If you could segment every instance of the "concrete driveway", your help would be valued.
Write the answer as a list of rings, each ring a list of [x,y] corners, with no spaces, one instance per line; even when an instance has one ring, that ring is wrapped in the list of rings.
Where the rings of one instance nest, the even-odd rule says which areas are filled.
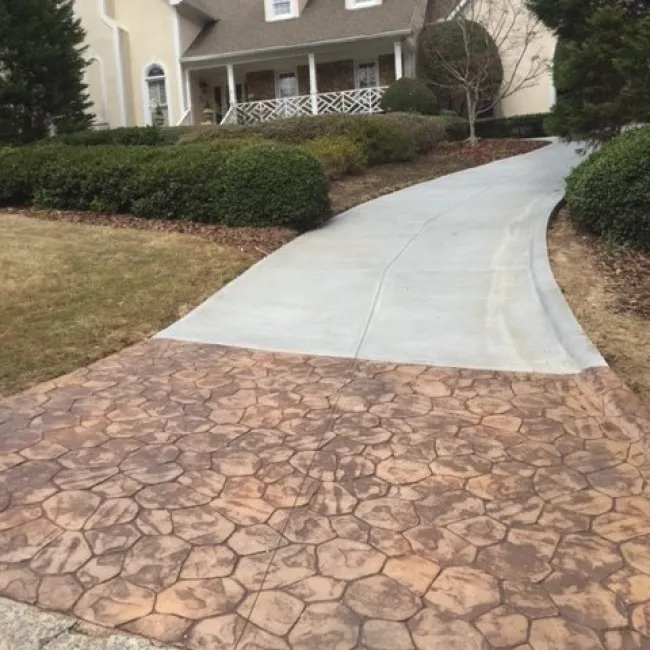
[[[321,230],[304,235],[254,267],[162,334],[163,338],[267,350],[374,360],[484,369],[568,373],[603,364],[602,359],[585,338],[557,288],[549,268],[546,253],[546,227],[549,216],[563,195],[564,176],[580,158],[572,147],[557,143],[535,152],[440,178],[361,205],[338,217]]]

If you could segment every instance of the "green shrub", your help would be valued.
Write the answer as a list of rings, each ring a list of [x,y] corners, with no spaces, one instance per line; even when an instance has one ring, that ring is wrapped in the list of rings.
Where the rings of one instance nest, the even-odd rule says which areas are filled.
[[[443,119],[444,131],[445,135],[444,140],[455,142],[465,140],[469,138],[469,121],[450,111],[450,115],[445,115]]]
[[[233,152],[227,159],[223,169],[224,194],[222,202],[225,216],[224,223],[233,226],[275,226],[306,230],[317,227],[326,221],[330,215],[329,185],[319,164],[313,156],[296,149],[276,145],[274,146],[250,148]]]
[[[548,114],[531,114],[527,115],[522,115],[505,118],[496,118],[482,119],[477,121],[476,126],[477,136],[481,138],[528,138],[543,137],[546,135],[544,124]]]
[[[313,157],[293,147],[272,145],[223,150],[207,144],[182,147],[138,146],[124,147],[108,146],[74,147],[68,146],[30,147],[0,152],[0,205],[22,206],[35,205],[55,209],[134,214],[138,216],[188,220],[235,225],[284,226],[305,229],[321,224],[329,215],[328,183],[323,171]]]
[[[364,147],[360,142],[347,136],[328,136],[310,140],[301,145],[301,149],[313,155],[320,163],[328,177],[332,178],[337,176],[359,172],[366,168],[368,160]]]
[[[432,90],[423,82],[419,80],[405,77],[396,81],[387,89],[382,98],[381,103],[381,108],[387,113],[395,112],[412,113],[423,115],[436,115],[439,111],[438,101]]]
[[[94,146],[113,145],[136,146],[159,146],[175,144],[191,127],[150,127],[130,127],[107,130],[90,130],[57,136],[41,142],[45,144],[54,142],[55,143],[79,146]]]
[[[445,137],[447,121],[435,116],[423,116],[401,113],[394,113],[387,115],[372,115],[360,116],[342,115],[308,116],[247,125],[232,125],[216,127],[197,127],[181,136],[178,144],[187,144],[233,138],[263,138],[289,144],[300,144],[318,138],[340,136],[351,138],[363,144],[371,165],[386,162],[391,162],[409,159],[415,155],[413,149],[423,152],[431,150],[439,141]],[[397,146],[398,136],[403,135],[401,146]],[[391,150],[395,150],[395,158],[389,155]],[[392,147],[386,143],[389,139],[393,142]],[[383,130],[391,130],[385,135]]]
[[[609,142],[574,170],[567,180],[567,202],[575,219],[587,229],[616,244],[627,245],[639,250],[650,251],[650,127],[643,127],[628,132]]]

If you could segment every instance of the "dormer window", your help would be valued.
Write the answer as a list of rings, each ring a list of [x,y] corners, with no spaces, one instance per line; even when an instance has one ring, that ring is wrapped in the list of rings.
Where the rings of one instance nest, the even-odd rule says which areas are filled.
[[[297,0],[265,0],[265,12],[267,22],[294,18],[298,17],[298,4]]]

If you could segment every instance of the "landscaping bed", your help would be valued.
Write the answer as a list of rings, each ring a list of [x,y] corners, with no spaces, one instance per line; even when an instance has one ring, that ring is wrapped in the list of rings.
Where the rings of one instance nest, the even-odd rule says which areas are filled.
[[[148,337],[179,318],[252,264],[256,258],[231,247],[219,246],[199,238],[163,232],[144,232],[91,227],[76,223],[50,223],[15,214],[0,214],[2,245],[0,249],[0,397],[71,371]]]
[[[517,155],[531,152],[547,145],[547,142],[515,139],[481,140],[475,148],[465,143],[455,142],[444,142],[431,152],[418,157],[413,161],[378,166],[368,170],[362,174],[344,177],[331,183],[330,196],[334,213],[337,214],[372,199],[413,185],[449,174]]]
[[[579,228],[571,216],[569,210],[565,208],[558,214],[549,231],[549,254],[555,277],[576,317],[591,340],[612,367],[646,402],[650,404],[650,255],[627,248],[608,246],[602,239]]]

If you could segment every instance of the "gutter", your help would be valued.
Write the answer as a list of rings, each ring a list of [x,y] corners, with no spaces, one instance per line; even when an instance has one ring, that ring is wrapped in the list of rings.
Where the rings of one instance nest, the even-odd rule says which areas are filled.
[[[312,47],[317,47],[327,45],[335,45],[361,41],[373,40],[378,38],[399,37],[412,34],[412,29],[410,28],[369,35],[365,35],[305,43],[287,46],[276,46],[268,48],[230,52],[222,54],[195,56],[197,57],[181,57],[182,63],[198,63],[225,60],[237,57],[243,57],[264,54],[271,54],[277,52],[290,51]]]
[[[125,88],[124,69],[123,55],[121,37],[121,33],[123,29],[113,18],[109,16],[107,9],[107,0],[97,0],[98,9],[101,20],[112,30],[113,36],[113,46],[117,69],[117,87],[121,121],[121,126],[127,126],[127,109]]]

